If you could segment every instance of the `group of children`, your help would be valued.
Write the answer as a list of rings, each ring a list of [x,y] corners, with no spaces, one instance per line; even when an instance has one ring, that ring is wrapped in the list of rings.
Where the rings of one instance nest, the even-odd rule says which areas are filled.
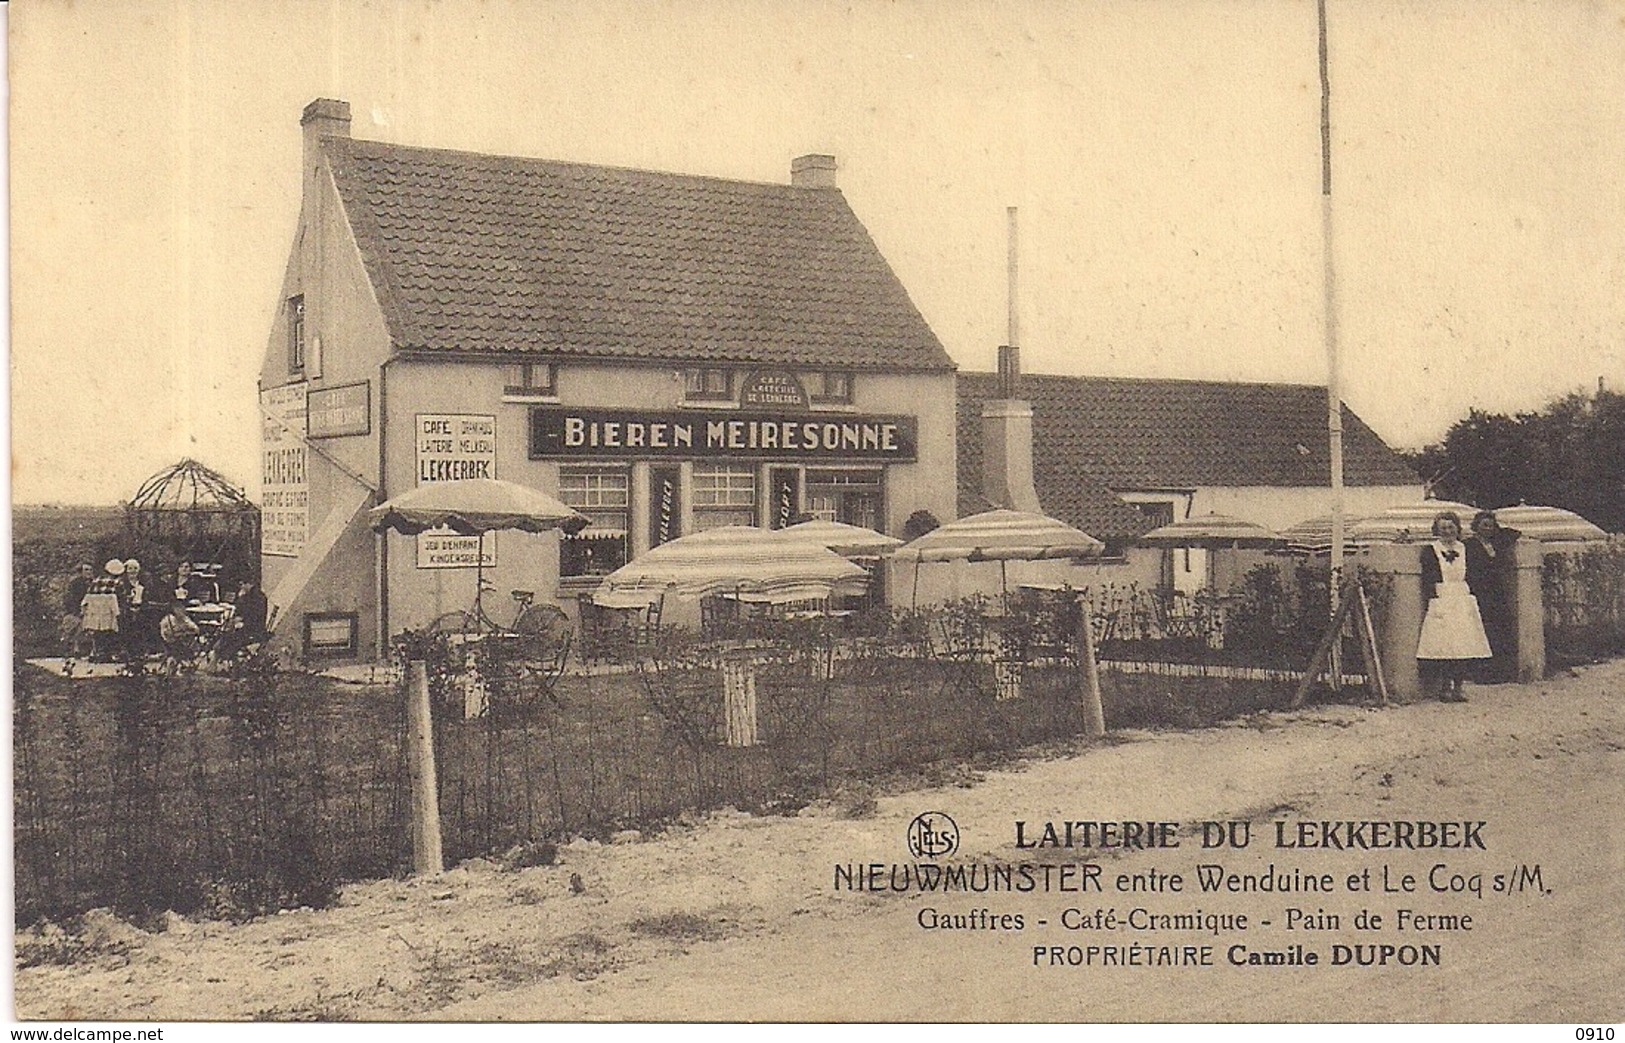
[[[221,603],[219,586],[211,572],[182,561],[171,578],[144,571],[138,559],[109,560],[98,575],[90,564],[81,564],[67,584],[63,600],[62,639],[69,656],[89,655],[92,662],[133,661],[158,653],[184,662],[207,650],[225,659],[264,639],[268,606],[265,595],[251,579],[241,584],[206,641],[205,629],[186,609]]]

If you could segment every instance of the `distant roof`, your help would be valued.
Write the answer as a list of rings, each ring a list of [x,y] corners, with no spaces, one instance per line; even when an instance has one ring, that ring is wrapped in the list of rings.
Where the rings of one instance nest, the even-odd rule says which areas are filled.
[[[1048,510],[1051,498],[1067,496],[1076,476],[1086,475],[1114,490],[1252,486],[1303,487],[1329,485],[1330,471],[1324,386],[1121,378],[1022,375],[1018,395],[1032,403],[1034,411],[1035,472],[1039,496]],[[1343,410],[1344,481],[1351,486],[1420,485],[1420,479],[1391,448],[1346,406]],[[967,470],[967,424],[979,423],[981,403],[998,395],[996,374],[962,373],[958,376],[961,475]],[[979,453],[980,435],[968,443]]]
[[[698,360],[871,369],[951,370],[954,364],[839,191],[428,149],[329,136],[322,142],[397,349],[648,360]]]
[[[1140,535],[1157,525],[1148,516],[1121,500],[1108,488],[1085,471],[1069,470],[1066,459],[1034,446],[1034,482],[1043,512],[1104,541],[1123,541]],[[961,518],[997,507],[982,492],[983,435],[979,408],[966,409],[962,400],[957,419],[957,510]]]

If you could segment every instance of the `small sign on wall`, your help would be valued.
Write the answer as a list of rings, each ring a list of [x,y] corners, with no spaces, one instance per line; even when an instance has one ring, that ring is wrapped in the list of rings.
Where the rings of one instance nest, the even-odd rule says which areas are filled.
[[[745,407],[757,407],[804,410],[809,409],[809,398],[805,389],[794,373],[780,370],[759,370],[748,374],[741,387],[740,404]]]
[[[307,398],[308,438],[320,438],[365,435],[370,432],[370,382],[363,382],[309,391]]]
[[[495,478],[496,448],[496,417],[488,415],[443,414],[417,414],[416,419],[416,480],[418,485],[474,478]],[[490,568],[496,565],[496,533],[486,533],[482,542],[479,536],[460,535],[447,530],[435,530],[418,535],[416,567],[422,569]]]
[[[444,531],[430,531],[419,535],[417,543],[417,567],[425,569],[492,567],[496,564],[496,532],[484,534],[482,549],[480,536],[466,536]],[[483,551],[483,564],[478,560]]]
[[[650,468],[650,548],[659,546],[676,538],[681,534],[680,471],[677,466],[658,466]]]

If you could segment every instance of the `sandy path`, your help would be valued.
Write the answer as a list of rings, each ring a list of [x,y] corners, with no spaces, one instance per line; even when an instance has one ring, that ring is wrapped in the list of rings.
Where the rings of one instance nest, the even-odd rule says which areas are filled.
[[[790,819],[721,815],[641,844],[570,846],[558,865],[511,873],[466,866],[433,881],[376,883],[347,889],[341,907],[237,925],[179,925],[164,934],[128,936],[132,951],[73,966],[25,968],[14,982],[19,1017],[498,1019],[786,1019],[1253,1020],[1618,1020],[1625,1011],[1625,847],[1616,835],[1625,820],[1625,663],[1613,663],[1539,685],[1477,689],[1467,706],[1424,704],[1381,712],[1334,706],[1198,732],[1120,735],[1118,743],[989,775],[975,785],[885,797],[872,817],[851,820],[826,807]],[[1487,852],[1281,852],[1263,834],[1247,852],[1141,851],[1107,859],[1107,873],[1181,872],[1190,880],[1199,861],[1257,873],[1267,862],[1335,875],[1334,895],[1039,895],[883,896],[833,892],[836,863],[905,861],[906,823],[923,809],[949,812],[963,831],[958,860],[1016,860],[1012,820],[1252,818],[1288,818],[1486,819]],[[1332,944],[1374,941],[1440,944],[1440,967],[1238,969],[1224,963],[1229,944],[1278,949],[1295,942],[1329,955]],[[1067,932],[1057,925],[1063,909],[1138,906],[1157,912],[1241,912],[1272,923],[1240,935]],[[1216,945],[1213,968],[1032,967],[1033,946],[1129,944]],[[1428,868],[1440,861],[1488,876],[1538,862],[1549,895],[1438,896],[1427,889]],[[1475,917],[1474,930],[1428,935],[1354,932],[1349,922],[1362,905],[1391,917],[1398,907]],[[916,920],[924,906],[958,913],[984,907],[1026,917],[1027,931],[926,932]],[[1341,889],[1348,873],[1385,864],[1420,878],[1416,896],[1354,896]],[[1285,931],[1286,906],[1342,914],[1338,932]]]

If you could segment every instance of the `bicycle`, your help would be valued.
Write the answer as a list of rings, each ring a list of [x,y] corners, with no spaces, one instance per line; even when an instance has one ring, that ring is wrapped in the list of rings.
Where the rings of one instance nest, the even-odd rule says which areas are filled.
[[[566,614],[556,606],[535,604],[535,591],[515,589],[509,593],[517,605],[514,620],[505,627],[497,623],[483,611],[482,598],[476,597],[472,611],[457,610],[438,617],[430,626],[431,633],[458,639],[463,642],[493,640],[512,643],[513,656],[502,657],[516,673],[515,680],[551,700],[557,683],[566,668],[572,641],[572,627]],[[482,592],[492,589],[492,584],[481,582]]]
[[[498,623],[485,612],[483,594],[495,592],[495,584],[483,579],[471,610],[454,610],[437,617],[429,626],[430,633],[438,635],[472,635],[487,634],[507,635],[533,632],[541,625],[543,616],[563,616],[562,611],[552,606],[534,606],[535,591],[516,589],[509,592],[516,605],[516,613],[512,622],[506,625]]]

